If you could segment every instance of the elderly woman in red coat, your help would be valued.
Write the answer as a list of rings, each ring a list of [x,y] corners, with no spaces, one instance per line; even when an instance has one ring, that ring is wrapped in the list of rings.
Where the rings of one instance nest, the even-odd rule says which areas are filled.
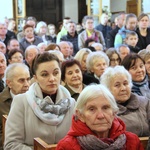
[[[142,144],[141,146],[138,136],[130,132],[126,132],[125,125],[122,120],[119,119],[116,115],[118,108],[114,98],[110,92],[102,85],[91,85],[89,86],[88,86],[81,92],[76,105],[75,110],[75,114],[72,119],[72,125],[70,130],[66,136],[58,143],[57,150],[98,150],[102,149],[107,150],[143,150]]]

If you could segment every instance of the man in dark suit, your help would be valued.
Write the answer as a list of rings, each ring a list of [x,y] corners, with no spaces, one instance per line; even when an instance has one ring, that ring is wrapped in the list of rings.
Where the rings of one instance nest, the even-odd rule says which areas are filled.
[[[60,39],[60,41],[68,41],[72,43],[73,45],[74,55],[78,52],[79,48],[78,47],[78,35],[76,31],[76,23],[72,21],[69,21],[67,25],[67,35],[62,36]]]
[[[118,32],[121,27],[122,29],[123,24],[124,26],[125,17],[125,13],[120,13],[118,17],[117,15],[116,21],[117,19],[117,24],[116,28],[112,30],[109,32],[108,31],[107,38],[107,42],[106,40],[107,44],[107,48],[114,47],[114,43],[115,37]]]
[[[107,34],[113,29],[111,27],[107,25],[108,21],[108,15],[104,13],[101,15],[100,24],[99,25],[95,27],[95,29],[102,32],[103,34],[104,40],[105,38],[106,48],[107,46]]]

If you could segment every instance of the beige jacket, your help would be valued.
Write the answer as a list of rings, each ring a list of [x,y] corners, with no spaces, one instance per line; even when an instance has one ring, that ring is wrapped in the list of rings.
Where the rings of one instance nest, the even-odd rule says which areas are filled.
[[[78,45],[79,49],[85,48],[85,42],[87,39],[86,30],[82,31],[78,36]],[[104,49],[106,49],[106,46],[104,38],[102,32],[94,29],[95,34],[98,36],[98,41],[97,42],[102,44]]]
[[[70,99],[70,103],[71,105],[62,122],[62,123],[57,126],[52,126],[42,122],[34,113],[27,100],[27,97],[30,96],[31,98],[35,95],[38,94],[38,95],[41,99],[43,96],[41,91],[37,93],[37,86],[39,90],[39,88],[37,83],[35,83],[30,87],[29,91],[23,94],[16,95],[13,101],[9,115],[6,124],[5,133],[5,140],[4,149],[7,150],[32,150],[33,148],[33,138],[38,137],[39,137],[45,141],[50,144],[55,143],[56,143],[66,135],[70,127],[73,111],[75,104],[75,100],[71,98],[70,94],[64,87],[60,85],[58,89],[56,99],[56,103],[58,103],[60,99],[64,98],[68,98]]]

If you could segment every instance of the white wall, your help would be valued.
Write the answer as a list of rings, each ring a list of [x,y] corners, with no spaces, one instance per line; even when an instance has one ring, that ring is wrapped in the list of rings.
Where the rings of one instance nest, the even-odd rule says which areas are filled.
[[[13,0],[1,0],[0,9],[0,18],[8,17],[9,18],[13,18]]]
[[[150,5],[150,0],[143,0],[143,4],[142,2],[143,8],[143,12],[146,13],[150,13],[150,7],[149,9]]]
[[[127,0],[110,0],[111,4],[110,5],[110,11],[112,12],[116,12],[125,11],[126,13],[126,4]]]
[[[110,3],[113,1],[109,0],[102,0],[102,8],[104,8],[104,6],[108,6],[108,10],[110,10]]]
[[[74,21],[77,23],[78,23],[78,0],[63,0],[63,17],[69,17]]]

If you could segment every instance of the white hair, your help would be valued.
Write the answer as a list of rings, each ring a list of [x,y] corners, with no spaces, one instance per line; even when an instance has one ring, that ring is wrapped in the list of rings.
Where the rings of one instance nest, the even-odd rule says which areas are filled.
[[[92,84],[94,85],[90,85],[84,88],[80,94],[77,100],[76,106],[75,107],[75,111],[78,110],[80,110],[78,111],[82,114],[84,110],[86,103],[93,100],[94,99],[99,97],[103,95],[109,102],[111,106],[114,113],[117,113],[118,109],[118,107],[116,103],[115,99],[109,90],[104,86],[100,84]]]
[[[47,27],[47,24],[43,21],[41,21],[37,23],[36,28],[36,33],[39,34],[40,28],[44,26],[45,27]]]
[[[116,77],[116,75],[125,75],[127,78],[128,82],[130,86],[131,89],[132,87],[132,78],[129,72],[122,66],[117,66],[113,67],[108,67],[103,74],[102,74],[100,83],[104,85],[105,86],[110,90],[111,85],[110,84],[114,77]]]
[[[100,43],[94,42],[96,43],[93,43],[90,45],[96,49],[97,45],[100,49],[99,50],[103,51],[103,45]]]
[[[104,52],[100,51],[95,51],[97,52],[93,52],[88,55],[86,62],[86,64],[88,71],[92,71],[90,70],[92,69],[95,62],[95,59],[98,59],[96,58],[100,59],[104,59],[106,63],[107,66],[109,66],[109,61],[110,61],[108,57]]]
[[[37,46],[38,48],[44,45],[45,46],[47,46],[47,44],[43,42],[41,44],[40,42]]]
[[[39,52],[39,50],[37,46],[35,45],[32,45],[28,46],[25,50],[25,58],[27,58],[28,54],[28,53],[30,50],[31,49],[36,49],[38,54]]]
[[[120,54],[120,48],[122,48],[123,47],[128,49],[129,51],[130,53],[130,51],[129,47],[125,44],[120,44],[122,45],[118,45],[120,46],[116,48],[118,49],[116,49],[118,54]]]
[[[49,50],[48,52],[52,54],[53,54],[58,57],[58,55],[61,56],[62,60],[64,60],[64,56],[61,51],[57,50]]]
[[[4,77],[6,81],[7,79],[11,80],[15,77],[13,76],[16,76],[16,74],[20,74],[17,70],[19,69],[17,68],[22,68],[28,72],[29,72],[29,70],[28,66],[22,63],[12,63],[14,64],[9,64],[6,69],[4,75],[5,73],[5,77]]]

